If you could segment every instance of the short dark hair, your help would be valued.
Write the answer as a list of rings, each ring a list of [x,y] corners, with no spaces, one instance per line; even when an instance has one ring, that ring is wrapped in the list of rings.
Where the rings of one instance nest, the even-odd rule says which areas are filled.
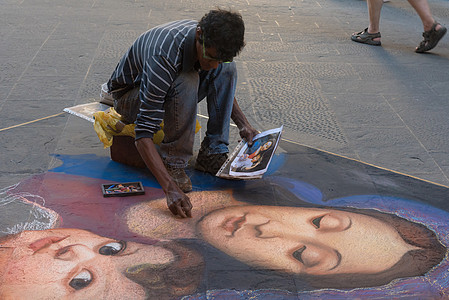
[[[197,290],[201,282],[204,271],[204,263],[202,255],[189,245],[172,240],[172,241],[159,242],[157,245],[173,253],[175,257],[175,261],[171,263],[159,265],[143,264],[128,267],[123,273],[127,278],[143,287],[146,293],[146,299],[177,299],[182,296],[191,294]]]
[[[202,36],[200,37],[204,43],[206,48],[213,47],[217,50],[217,57],[225,61],[232,61],[233,58],[239,54],[245,45],[244,36],[245,26],[242,17],[239,13],[221,9],[215,9],[217,10],[212,10],[208,13],[200,20],[199,25],[202,31]]]

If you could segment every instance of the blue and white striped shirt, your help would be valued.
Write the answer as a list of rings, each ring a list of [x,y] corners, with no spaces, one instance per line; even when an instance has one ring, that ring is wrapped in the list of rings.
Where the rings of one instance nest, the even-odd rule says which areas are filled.
[[[109,92],[120,89],[129,89],[140,86],[140,111],[137,116],[136,125],[136,139],[147,137],[151,138],[159,129],[164,116],[164,110],[163,106],[167,92],[180,72],[189,72],[194,70],[195,33],[198,22],[191,20],[180,20],[155,27],[144,33],[136,40],[119,62],[108,83]]]

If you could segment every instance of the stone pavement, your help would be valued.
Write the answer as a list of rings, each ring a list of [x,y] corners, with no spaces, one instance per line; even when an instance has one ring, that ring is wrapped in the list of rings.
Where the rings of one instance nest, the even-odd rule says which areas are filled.
[[[416,244],[396,244],[436,250],[437,254],[417,254],[441,260],[440,241],[447,253],[449,233],[447,197],[449,184],[449,75],[449,36],[445,37],[435,49],[426,54],[415,54],[414,49],[421,40],[422,26],[418,17],[406,1],[393,0],[384,5],[381,20],[382,48],[350,42],[351,33],[366,28],[368,21],[366,2],[357,0],[241,0],[237,1],[175,0],[90,0],[0,0],[0,148],[0,205],[14,203],[7,210],[0,208],[0,232],[7,221],[32,216],[50,227],[82,228],[107,237],[150,245],[157,239],[181,239],[198,238],[194,229],[200,217],[215,211],[206,204],[239,205],[251,198],[261,199],[253,205],[275,205],[271,212],[277,212],[278,206],[292,206],[291,194],[303,206],[349,207],[353,210],[370,209],[395,215],[380,219],[411,221]],[[62,113],[63,108],[99,100],[100,84],[107,80],[121,56],[138,35],[155,25],[178,19],[198,19],[217,6],[238,10],[243,16],[246,26],[246,47],[237,61],[239,72],[238,99],[250,122],[261,131],[284,125],[283,139],[273,164],[273,171],[261,182],[230,182],[188,170],[194,185],[195,219],[187,222],[184,228],[168,214],[164,203],[156,200],[163,195],[150,174],[109,161],[109,149],[104,149],[90,123],[77,117]],[[213,241],[205,245],[188,245],[189,249],[201,248],[206,263],[203,279],[179,292],[185,295],[198,291],[194,298],[281,298],[295,299],[300,291],[302,299],[317,297],[356,299],[367,297],[382,299],[391,296],[428,299],[448,296],[447,273],[449,265],[446,257],[438,266],[426,266],[419,276],[390,274],[385,278],[409,278],[375,288],[358,285],[357,277],[343,277],[344,284],[324,286],[338,288],[310,293],[310,286],[289,275],[255,270],[239,255],[257,250],[246,248],[238,253],[215,254]],[[379,246],[389,245],[381,224],[327,211],[312,219],[316,229],[334,224],[369,224],[378,231],[363,232],[379,250],[366,255],[371,258],[380,252],[394,252]],[[99,186],[106,181],[126,181],[143,181],[147,194],[135,198],[103,199]],[[437,21],[449,27],[449,3],[445,0],[428,0]],[[187,253],[193,266],[199,267],[201,259],[180,246],[162,243],[161,247],[183,257],[180,253]],[[203,128],[197,136],[196,151],[204,133],[207,113],[204,100],[199,107],[199,120]],[[313,255],[301,248],[294,252],[298,260],[312,260]],[[238,132],[231,126],[231,148],[237,144]],[[84,241],[93,238],[86,233],[73,232]],[[233,197],[213,192],[230,189]],[[62,219],[55,220],[47,208],[56,212]],[[141,207],[149,194],[152,200],[150,205]],[[40,205],[28,212],[29,201]],[[406,242],[414,238],[399,231]],[[247,283],[245,279],[255,274],[254,281]],[[111,298],[120,298],[113,288]],[[242,225],[239,218],[233,224]]]

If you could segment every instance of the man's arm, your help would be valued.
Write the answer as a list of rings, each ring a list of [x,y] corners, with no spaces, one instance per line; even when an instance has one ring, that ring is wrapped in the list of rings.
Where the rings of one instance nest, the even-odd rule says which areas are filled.
[[[153,134],[159,130],[161,121],[163,120],[164,114],[163,104],[165,100],[167,92],[176,77],[176,67],[170,63],[168,59],[161,55],[149,57],[145,64],[143,71],[147,76],[145,84],[140,85],[147,87],[141,90],[141,95],[140,112],[137,116],[136,123],[136,146],[140,154],[146,165],[155,177],[165,193],[168,207],[173,214],[182,217],[190,217],[192,206],[189,199],[176,184],[169,174],[152,140]]]
[[[167,198],[167,204],[170,210],[174,215],[178,215],[183,218],[187,217],[191,217],[191,213],[192,205],[188,196],[183,193],[176,184],[168,173],[158,152],[151,138],[140,138],[135,143],[138,150],[145,163],[160,184]]]
[[[239,129],[239,133],[241,137],[242,138],[246,140],[250,146],[252,145],[252,141],[255,135],[257,135],[259,132],[251,126],[243,112],[240,108],[237,102],[236,98],[234,98],[233,107],[231,115],[231,119],[232,119]]]

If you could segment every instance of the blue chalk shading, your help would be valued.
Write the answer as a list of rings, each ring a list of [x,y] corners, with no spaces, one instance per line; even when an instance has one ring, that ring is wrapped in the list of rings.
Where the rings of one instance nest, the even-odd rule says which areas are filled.
[[[141,181],[144,186],[151,187],[160,188],[160,186],[149,170],[145,168],[138,168],[129,166],[113,161],[108,157],[103,157],[92,154],[68,155],[54,154],[53,156],[62,162],[61,166],[51,169],[50,172],[89,177],[114,182],[128,182]],[[238,181],[222,179],[205,173],[196,171],[190,167],[185,170],[191,179],[194,190],[212,190],[243,187],[246,181],[240,180]],[[267,172],[264,177],[269,176],[281,168],[285,161],[285,154],[274,155]]]

